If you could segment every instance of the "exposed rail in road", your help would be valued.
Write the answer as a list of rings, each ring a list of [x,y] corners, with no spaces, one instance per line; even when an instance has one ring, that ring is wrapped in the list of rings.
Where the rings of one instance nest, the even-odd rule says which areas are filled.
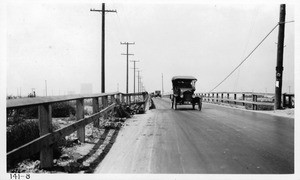
[[[41,97],[32,98],[10,99],[7,100],[7,109],[18,109],[33,106],[38,106],[38,114],[40,137],[7,153],[7,161],[8,163],[17,159],[26,158],[40,152],[40,164],[41,168],[48,168],[53,166],[53,144],[63,137],[77,131],[77,137],[81,142],[85,142],[85,126],[93,122],[95,127],[99,127],[99,119],[102,115],[106,120],[108,112],[113,111],[117,103],[126,103],[130,104],[134,103],[143,104],[145,109],[148,101],[148,93],[145,92],[141,93],[136,93],[126,94],[118,92],[113,93],[94,94],[86,95],[73,95],[63,96]],[[53,131],[52,128],[52,110],[51,105],[54,103],[72,101],[76,100],[76,122],[60,129]],[[84,99],[92,99],[93,109],[93,114],[88,117],[84,117]],[[102,106],[103,110],[100,110],[100,106]],[[99,103],[99,99],[101,99],[101,104]]]

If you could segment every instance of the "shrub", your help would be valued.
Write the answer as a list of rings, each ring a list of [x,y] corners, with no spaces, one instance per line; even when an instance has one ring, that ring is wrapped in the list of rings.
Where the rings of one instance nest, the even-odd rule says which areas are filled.
[[[13,109],[9,109],[5,112],[7,112],[7,125],[11,125],[19,123],[24,122],[25,119],[37,119],[38,117],[38,107],[26,107],[28,108]]]
[[[7,152],[8,152],[29,142],[39,137],[39,125],[38,120],[27,120],[25,121],[20,123],[13,126],[8,127],[7,130]],[[68,144],[68,142],[64,139],[66,138],[61,138],[58,142],[53,145],[53,158],[56,159],[60,157],[62,153],[62,148]],[[31,160],[35,160],[39,159],[39,153],[36,154],[30,157]],[[57,124],[53,124],[53,132],[61,127]],[[13,164],[8,164],[8,167],[11,167],[18,162],[11,162]],[[16,160],[19,162],[23,160],[22,159],[18,159],[20,160]]]
[[[67,102],[62,102],[58,103],[54,103],[52,106],[52,117],[66,117],[70,116],[70,114],[76,115],[75,114],[76,112],[75,107],[71,106],[72,105]]]
[[[38,121],[36,120],[28,120],[23,122],[22,122],[7,128],[7,151],[10,151],[33,140],[38,137],[39,137],[39,128]]]
[[[11,109],[7,110],[7,118],[8,120],[7,125],[10,125],[23,122],[26,119],[37,119],[38,117],[38,108],[37,106],[33,106],[33,107],[22,108],[18,109]],[[74,106],[67,102],[62,102],[60,103],[56,103],[52,104],[52,117],[69,117],[71,113],[72,114],[75,115],[76,111]]]

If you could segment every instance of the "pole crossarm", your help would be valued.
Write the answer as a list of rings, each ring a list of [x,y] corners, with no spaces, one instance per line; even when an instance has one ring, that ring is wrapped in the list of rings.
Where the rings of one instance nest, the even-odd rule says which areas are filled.
[[[135,42],[120,42],[121,45],[135,45]]]
[[[113,12],[117,13],[117,11],[115,10],[104,10],[104,12],[109,12]],[[101,12],[103,12],[102,10],[92,9],[90,9],[90,11]]]
[[[121,55],[135,55],[133,54],[129,54],[121,53]]]

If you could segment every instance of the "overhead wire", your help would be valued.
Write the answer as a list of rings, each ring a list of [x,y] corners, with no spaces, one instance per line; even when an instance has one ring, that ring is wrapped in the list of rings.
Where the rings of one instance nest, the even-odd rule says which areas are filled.
[[[216,89],[218,87],[227,79],[247,60],[254,52],[265,40],[276,28],[279,24],[278,22],[272,29],[258,44],[243,60],[244,61],[240,61],[242,62],[230,72],[221,82],[212,89],[209,92],[209,93]]]
[[[221,85],[227,78],[228,80],[228,76],[229,77],[244,63],[254,52],[264,41],[276,28],[279,25],[283,23],[285,24],[287,23],[291,23],[296,21],[292,20],[291,21],[279,22],[275,25],[272,29],[259,43],[248,55],[249,56],[246,56],[242,62],[227,75],[221,82],[208,92],[211,92]]]
[[[258,15],[258,11],[261,9],[257,8],[253,15],[251,23],[251,27],[249,31],[249,33],[246,44],[245,45],[244,51],[243,52],[243,56],[245,55],[247,48],[248,50],[249,41],[250,43],[250,38],[252,35],[255,23]],[[238,71],[237,77],[234,85],[233,91],[235,91],[238,85],[238,83],[240,75],[240,71],[241,67]]]

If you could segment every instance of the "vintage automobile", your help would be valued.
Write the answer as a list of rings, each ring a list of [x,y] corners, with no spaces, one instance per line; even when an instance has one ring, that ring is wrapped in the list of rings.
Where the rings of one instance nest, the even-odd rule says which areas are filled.
[[[156,90],[154,96],[157,97],[161,97],[161,91],[160,90]]]
[[[195,109],[195,105],[197,104],[198,106],[198,110],[201,111],[202,105],[202,97],[198,96],[197,97],[194,93],[195,89],[195,84],[197,80],[195,77],[191,76],[174,76],[172,79],[173,91],[173,95],[171,95],[172,104],[172,108],[177,109],[177,105],[180,104],[192,104],[192,108]]]

